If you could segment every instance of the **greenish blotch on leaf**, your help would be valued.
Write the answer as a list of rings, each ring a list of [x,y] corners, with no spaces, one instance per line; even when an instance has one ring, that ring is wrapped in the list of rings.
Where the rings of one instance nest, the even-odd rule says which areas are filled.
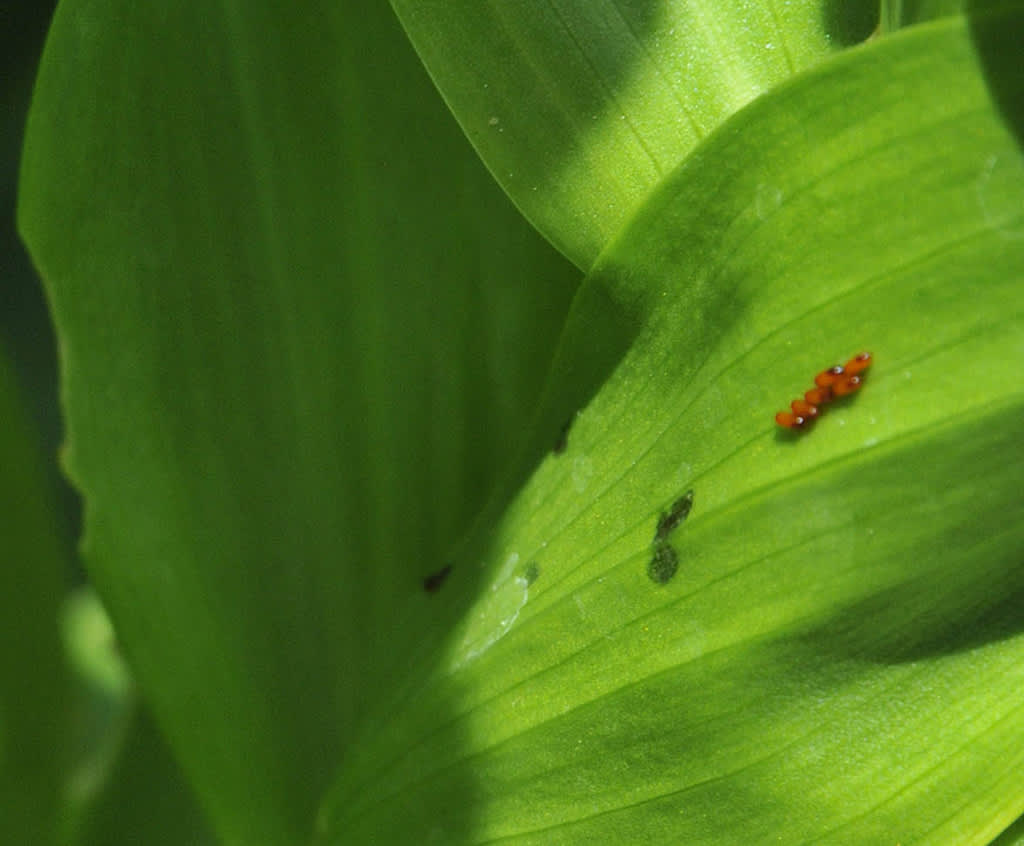
[[[662,512],[658,520],[654,542],[656,545],[666,540],[668,536],[686,519],[692,509],[694,498],[694,492],[691,488],[674,502],[668,512]]]
[[[662,512],[658,519],[652,547],[653,553],[647,569],[648,575],[656,584],[665,584],[673,578],[678,568],[678,554],[668,542],[668,536],[685,521],[692,509],[695,492],[691,489],[675,500],[667,512]]]
[[[647,572],[651,580],[657,584],[664,585],[673,578],[678,568],[678,555],[671,545],[665,542],[655,544],[653,555],[648,565]]]

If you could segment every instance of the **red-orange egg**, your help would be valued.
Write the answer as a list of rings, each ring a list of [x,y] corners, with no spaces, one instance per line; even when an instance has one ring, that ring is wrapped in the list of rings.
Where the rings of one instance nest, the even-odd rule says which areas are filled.
[[[817,406],[803,399],[798,399],[791,402],[791,408],[793,413],[808,420],[816,418],[819,414],[819,410]]]
[[[817,387],[806,392],[804,396],[805,401],[816,406],[827,403],[833,399],[833,392],[831,387],[828,386],[824,387]]]
[[[816,376],[814,380],[816,385],[823,388],[833,386],[844,373],[844,369],[841,365],[837,365],[823,371]]]
[[[792,429],[799,429],[803,428],[806,422],[806,418],[791,412],[784,411],[776,414],[775,419],[777,423],[781,426]]]
[[[833,391],[837,397],[845,396],[854,392],[860,388],[862,381],[859,376],[853,375],[845,375],[832,386]]]
[[[849,359],[845,365],[836,365],[818,373],[814,380],[816,387],[806,392],[803,399],[794,400],[791,404],[791,411],[778,412],[775,418],[778,425],[792,429],[802,429],[821,414],[821,407],[836,398],[846,396],[859,390],[862,385],[861,374],[872,365],[872,354],[864,351]]]
[[[870,366],[872,359],[871,353],[867,352],[862,352],[848,361],[844,367],[846,373],[850,375],[858,375]]]

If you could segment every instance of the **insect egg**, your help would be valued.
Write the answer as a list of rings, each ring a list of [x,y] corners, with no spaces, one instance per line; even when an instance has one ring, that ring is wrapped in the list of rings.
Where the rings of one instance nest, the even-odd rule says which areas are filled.
[[[791,408],[794,414],[805,419],[813,419],[817,417],[819,413],[817,405],[810,402],[805,399],[798,399],[791,402]]]
[[[806,422],[806,418],[791,412],[782,411],[776,414],[775,419],[777,423],[781,426],[792,429],[802,429]]]
[[[870,353],[863,352],[847,361],[844,367],[845,372],[849,375],[857,376],[870,366],[872,357]]]
[[[816,385],[821,388],[830,387],[836,384],[837,380],[844,374],[844,369],[841,365],[837,365],[823,371],[816,376],[814,380]]]
[[[821,411],[820,407],[839,397],[847,396],[859,390],[862,384],[861,374],[872,364],[872,355],[868,352],[861,352],[847,361],[845,365],[836,365],[820,372],[814,377],[815,387],[805,393],[802,399],[793,400],[790,411],[777,412],[775,420],[782,427],[797,430],[804,428],[807,423],[817,418]]]
[[[845,375],[836,382],[832,387],[834,394],[838,397],[845,396],[854,392],[860,388],[862,381],[859,376],[853,375]]]
[[[817,387],[806,392],[804,396],[805,401],[810,404],[815,406],[824,404],[830,401],[833,397],[833,392],[831,387]]]

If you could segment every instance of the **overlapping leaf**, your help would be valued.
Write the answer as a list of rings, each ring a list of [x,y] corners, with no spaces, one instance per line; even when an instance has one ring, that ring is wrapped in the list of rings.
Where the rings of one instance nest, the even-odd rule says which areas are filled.
[[[499,182],[538,229],[584,270],[654,187],[710,132],[741,106],[798,70],[808,67],[851,38],[867,36],[873,24],[867,3],[839,4],[814,0],[795,2],[608,0],[520,3],[503,0],[391,0],[408,34],[462,127]]]
[[[617,228],[701,133],[650,157],[641,130],[578,132],[592,101],[603,123],[618,118],[607,97],[544,98],[561,47],[520,37],[520,55],[541,57],[516,110],[511,178],[474,139],[519,204],[581,265],[616,235],[572,310],[529,455],[560,440],[559,429],[579,409],[564,449],[539,469],[492,532],[497,497],[436,597],[418,586],[477,508],[524,426],[565,303],[565,268],[545,254],[485,186],[383,17],[333,6],[286,13],[269,3],[174,11],[110,2],[67,4],[56,23],[40,83],[26,157],[22,225],[48,284],[63,346],[72,471],[88,497],[89,564],[164,728],[226,843],[301,841],[323,786],[340,761],[343,771],[319,821],[324,842],[762,842],[770,840],[986,842],[1019,816],[1022,757],[1021,393],[1013,368],[1020,355],[1024,240],[1015,16],[942,23],[831,61],[734,117],[647,201],[626,233]],[[770,418],[822,367],[865,347],[878,358],[863,395],[834,408],[805,439],[778,434]],[[680,110],[675,88],[654,85],[663,63],[577,36],[576,61],[609,75],[648,124]],[[661,512],[692,489],[694,511],[666,540],[680,567],[665,586],[646,578]],[[495,33],[564,34],[598,19],[581,14],[560,28],[519,20]],[[708,87],[709,130],[740,104]],[[494,133],[510,132],[505,115],[467,94]],[[465,126],[467,114],[431,64]]]

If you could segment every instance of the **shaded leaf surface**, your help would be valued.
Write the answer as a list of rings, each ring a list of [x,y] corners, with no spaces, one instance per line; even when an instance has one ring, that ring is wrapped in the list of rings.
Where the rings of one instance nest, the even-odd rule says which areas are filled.
[[[141,709],[133,715],[117,762],[104,789],[84,810],[74,842],[78,846],[116,846],[142,843],[199,846],[214,846],[217,842],[211,833],[151,717]]]
[[[56,843],[56,820],[61,801],[62,769],[68,749],[68,716],[65,709],[68,683],[59,640],[57,616],[66,564],[60,538],[60,522],[54,506],[54,492],[48,489],[42,456],[5,350],[0,350],[0,569],[0,723],[0,814],[4,836],[12,842]]]
[[[460,137],[386,7],[344,4],[219,3],[168,7],[109,0],[62,3],[44,56],[27,134],[19,224],[47,286],[60,339],[69,443],[67,468],[87,500],[84,557],[147,699],[224,843],[296,844],[308,835],[318,799],[358,722],[376,720],[373,702],[400,677],[395,667],[438,627],[438,610],[423,601],[422,578],[442,565],[452,539],[462,532],[520,439],[576,281],[576,273],[519,218]]]

